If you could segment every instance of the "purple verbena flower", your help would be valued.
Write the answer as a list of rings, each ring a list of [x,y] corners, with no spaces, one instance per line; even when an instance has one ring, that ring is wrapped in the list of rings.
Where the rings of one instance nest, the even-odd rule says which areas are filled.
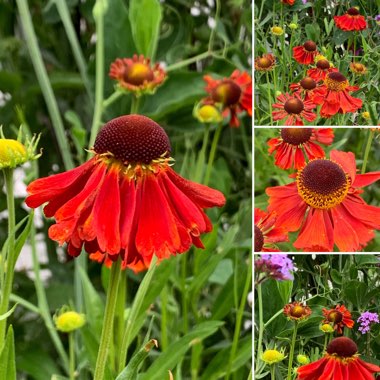
[[[359,324],[360,322],[360,327],[357,329],[363,334],[367,334],[370,330],[371,324],[376,323],[380,323],[379,319],[379,315],[376,313],[371,313],[373,312],[366,311],[361,314],[357,321]]]
[[[293,280],[293,276],[292,272],[294,269],[294,265],[292,259],[288,258],[286,254],[262,254],[260,258],[255,261],[255,270],[265,274],[267,278],[272,278],[276,280],[282,281],[287,280]]]
[[[308,1],[309,0],[302,0],[303,4],[306,4]]]

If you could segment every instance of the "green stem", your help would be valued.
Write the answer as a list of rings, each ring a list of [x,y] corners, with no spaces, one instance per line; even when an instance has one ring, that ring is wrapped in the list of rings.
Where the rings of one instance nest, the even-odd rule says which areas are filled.
[[[375,131],[369,130],[369,133],[365,150],[362,167],[361,173],[364,174],[365,172],[369,154],[371,146],[372,141],[374,136]]]
[[[230,373],[232,369],[232,365],[235,358],[239,340],[245,305],[247,304],[247,298],[250,288],[251,290],[252,268],[252,259],[250,254],[248,265],[247,266],[248,270],[244,287],[240,302],[240,305],[237,314],[236,318],[235,329],[233,339],[229,360],[227,373],[225,379],[228,380],[230,376]]]
[[[140,101],[140,97],[134,96],[133,96],[131,101],[131,105],[130,114],[138,114],[138,112]]]
[[[72,159],[68,140],[66,136],[64,126],[60,115],[58,106],[48,76],[39,48],[28,6],[27,0],[16,0],[19,11],[21,23],[24,30],[24,37],[26,41],[26,45],[29,51],[33,66],[45,100],[56,136],[57,140],[66,170],[73,168],[74,164]]]
[[[323,348],[323,352],[325,352],[327,347],[328,339],[329,334],[327,333],[325,333],[324,344]]]
[[[74,28],[72,22],[69,10],[66,1],[54,0],[56,6],[61,19],[65,29],[75,60],[91,103],[93,103],[93,97],[91,89],[90,81],[87,74],[87,66]]]
[[[370,332],[367,333],[366,346],[366,354],[369,358],[371,354],[370,344],[371,340],[371,336]]]
[[[107,294],[106,304],[102,330],[100,342],[94,375],[94,380],[100,380],[104,379],[104,374],[109,350],[113,334],[113,326],[116,302],[117,298],[117,294],[121,270],[121,263],[119,259],[112,264]]]
[[[13,303],[18,303],[30,311],[37,314],[38,315],[40,315],[40,309],[33,304],[28,301],[27,301],[21,297],[17,296],[17,295],[12,293],[10,296],[10,301],[15,302]]]
[[[295,348],[296,339],[298,326],[298,322],[295,322],[293,333],[290,350],[289,357],[288,369],[287,376],[287,380],[291,380],[292,378],[293,360]]]
[[[249,168],[253,167],[252,166],[251,149],[249,148],[248,139],[247,135],[245,131],[245,126],[243,123],[240,127],[240,129],[242,137],[243,149],[244,149],[248,165]]]
[[[212,52],[216,30],[218,22],[220,15],[220,8],[221,10],[220,0],[216,0],[216,5],[215,20],[215,24],[214,28],[211,29],[210,37],[208,47],[208,52]]]
[[[269,76],[268,72],[266,72],[267,88],[268,101],[269,105],[270,119],[271,127],[273,124],[272,105],[272,101],[271,92],[269,85]]]
[[[161,292],[161,341],[160,343],[162,352],[163,352],[167,349],[168,345],[167,323],[167,315],[168,293],[168,288],[165,284]]]
[[[75,354],[74,350],[75,346],[74,340],[74,336],[73,332],[70,332],[69,335],[69,355],[70,367],[69,374],[70,380],[74,380],[75,378]]]
[[[106,12],[105,5],[103,0],[97,0],[94,7],[94,11],[96,6],[96,12],[94,12],[94,16],[96,27],[96,34],[97,38],[96,43],[96,71],[95,94],[95,103],[94,114],[91,128],[91,132],[89,144],[90,149],[93,145],[101,123],[101,121],[104,91],[104,15]]]
[[[270,367],[271,379],[271,380],[275,380],[275,367],[273,363]]]
[[[210,151],[209,156],[204,182],[204,185],[208,185],[209,180],[210,178],[212,167],[215,157],[217,147],[221,133],[223,126],[221,122],[217,127],[212,143]]]
[[[123,91],[116,90],[115,92],[111,94],[108,98],[104,100],[102,105],[103,111],[105,110],[112,104],[122,96],[125,94]]]
[[[118,366],[117,373],[121,372],[124,367],[127,360],[127,353],[130,342],[130,338],[132,333],[132,329],[137,319],[142,305],[146,294],[150,285],[151,281],[156,269],[157,258],[154,254],[151,263],[149,269],[139,287],[137,292],[131,309],[129,315],[124,333],[122,346],[120,348],[120,353]]]
[[[206,150],[208,143],[209,137],[210,125],[209,124],[205,124],[205,133],[204,131],[202,146],[198,156],[196,166],[194,178],[194,181],[199,183],[202,182],[204,164],[205,164]]]
[[[259,366],[260,360],[262,353],[262,344],[264,328],[263,313],[262,287],[260,283],[256,288],[257,288],[257,300],[258,304],[259,324],[259,331],[258,338],[257,351],[256,349],[257,354],[256,359],[256,368],[260,367]]]
[[[125,328],[125,319],[124,317],[126,304],[127,286],[127,271],[122,271],[121,275],[117,297],[115,313],[115,345],[116,347],[114,360],[112,364],[117,366],[119,359],[119,352],[118,348],[121,347]]]
[[[166,68],[166,72],[172,71],[183,67],[188,66],[188,65],[198,61],[199,60],[206,58],[216,53],[217,52],[212,53],[214,52],[207,51],[207,52],[202,53],[193,57],[189,58],[174,64],[170,65]]]
[[[188,296],[186,287],[187,271],[187,254],[183,254],[181,258],[181,283],[182,305],[183,327],[183,333],[184,335],[188,333],[189,320],[188,309]]]
[[[15,259],[15,213],[14,198],[13,175],[13,169],[6,168],[3,169],[5,181],[8,216],[8,248],[6,256],[2,265],[6,266],[5,272],[4,287],[1,293],[0,316],[4,314],[8,311],[9,303],[9,299],[11,292],[13,283]],[[0,353],[4,343],[6,329],[7,319],[0,320]]]

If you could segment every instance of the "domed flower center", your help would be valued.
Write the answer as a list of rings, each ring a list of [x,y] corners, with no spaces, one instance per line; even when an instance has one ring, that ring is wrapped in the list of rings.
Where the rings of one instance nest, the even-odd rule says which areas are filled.
[[[326,70],[330,68],[330,64],[328,60],[324,59],[319,60],[316,64],[316,67],[321,70]]]
[[[355,71],[360,72],[366,71],[365,70],[365,66],[362,64],[358,63],[354,63],[353,66],[355,70]]]
[[[284,142],[297,146],[309,141],[310,138],[312,134],[312,129],[310,128],[285,128],[281,129],[281,136]]]
[[[317,47],[316,43],[310,40],[308,41],[306,41],[303,45],[304,49],[310,52],[312,52],[316,51]]]
[[[338,72],[332,72],[327,74],[324,82],[328,88],[329,90],[336,91],[342,91],[349,85],[348,81],[345,76]]]
[[[347,14],[349,14],[351,16],[356,16],[360,14],[359,10],[357,8],[353,7],[349,9],[348,8]]]
[[[152,81],[154,78],[154,74],[152,70],[149,66],[145,64],[140,62],[136,62],[131,65],[126,67],[124,73],[124,79],[126,82],[137,86],[143,84],[145,80],[146,81]]]
[[[315,88],[316,88],[316,81],[310,77],[306,77],[300,81],[300,85],[305,89],[307,90],[311,90]]]
[[[220,118],[220,114],[217,108],[211,105],[207,105],[207,104],[199,108],[199,115],[202,119],[209,120],[217,120]]]
[[[299,99],[295,98],[291,98],[285,102],[284,107],[285,111],[286,111],[291,114],[299,114],[304,110],[304,106],[303,102]]]
[[[292,307],[291,313],[290,311],[291,316],[299,318],[299,317],[303,316],[304,312],[304,307],[300,305],[299,305]]]
[[[227,79],[221,83],[213,90],[212,94],[212,98],[215,102],[220,103],[226,106],[230,106],[236,104],[239,100],[242,92],[240,86],[233,81]]]
[[[254,252],[261,252],[262,249],[264,244],[264,237],[262,232],[259,227],[258,228],[255,224],[254,233],[255,243],[254,248]]]
[[[340,323],[343,319],[343,316],[341,312],[334,310],[329,313],[327,319],[330,322],[332,322],[336,324]]]
[[[267,68],[271,66],[272,63],[271,60],[265,57],[261,57],[263,58],[258,59],[257,63],[259,67],[263,68]]]
[[[126,163],[135,163],[148,164],[155,160],[164,157],[169,157],[171,149],[168,137],[163,128],[152,120],[144,116],[138,115],[128,115],[116,118],[105,124],[98,134],[94,146],[94,151],[98,154],[104,154],[109,153],[116,159]]]
[[[315,159],[307,164],[303,169],[298,172],[297,177],[297,183],[298,193],[307,204],[314,208],[321,209],[329,209],[341,203],[345,198],[348,192],[350,185],[350,181],[348,176],[343,170],[341,166],[331,160],[325,159]]]
[[[355,342],[349,338],[345,337],[340,337],[333,339],[329,344],[326,350],[329,355],[335,354],[339,356],[339,357],[348,358],[352,357],[356,354],[358,350],[357,346]]]

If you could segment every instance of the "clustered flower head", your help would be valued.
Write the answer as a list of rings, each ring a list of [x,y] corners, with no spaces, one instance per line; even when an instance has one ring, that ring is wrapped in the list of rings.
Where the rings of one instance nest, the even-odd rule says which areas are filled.
[[[358,319],[357,318],[357,322],[361,324],[360,325],[358,329],[362,334],[366,334],[370,331],[371,325],[372,325],[376,323],[380,323],[379,319],[379,315],[377,313],[373,312],[365,311],[367,312],[362,313]]]
[[[290,303],[284,306],[284,310],[283,311],[285,315],[289,320],[300,321],[306,319],[310,316],[312,312],[310,308],[306,305],[305,305],[301,302],[295,301],[292,303]]]
[[[256,273],[257,273],[265,278],[270,278],[281,281],[294,279],[292,272],[294,271],[294,265],[292,259],[288,258],[286,254],[261,254],[259,258],[255,260],[254,264]]]

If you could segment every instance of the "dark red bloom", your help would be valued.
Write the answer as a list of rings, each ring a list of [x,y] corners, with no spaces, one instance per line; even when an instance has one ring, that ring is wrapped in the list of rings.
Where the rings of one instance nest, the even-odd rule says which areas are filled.
[[[308,65],[312,63],[314,63],[315,56],[318,54],[317,47],[316,43],[310,40],[306,41],[303,45],[299,46],[293,47],[293,58],[298,62],[301,64]]]
[[[332,340],[327,347],[324,357],[315,362],[299,367],[297,370],[298,375],[297,380],[368,380],[373,380],[373,374],[380,371],[380,367],[364,361],[359,358],[358,349],[355,342],[349,338],[345,337],[340,337]]]
[[[311,160],[305,167],[298,171],[296,181],[287,185],[267,188],[266,192],[269,197],[268,211],[274,211],[278,214],[277,225],[283,225],[290,231],[296,231],[301,229],[297,239],[294,243],[294,247],[308,251],[332,251],[335,243],[341,252],[350,252],[359,250],[366,246],[370,240],[374,238],[374,229],[380,229],[380,208],[366,204],[359,194],[363,192],[362,188],[380,179],[380,171],[363,174],[356,174],[356,166],[354,153],[334,150],[330,152],[330,159],[322,158]]]
[[[311,101],[303,101],[298,94],[291,95],[288,93],[278,95],[277,99],[280,103],[275,103],[271,106],[274,108],[280,109],[280,111],[272,111],[273,119],[274,121],[281,120],[286,118],[284,125],[288,126],[295,125],[301,126],[304,125],[303,120],[304,119],[310,122],[315,120],[317,115],[310,111],[317,106]]]
[[[280,132],[280,136],[275,138],[270,139],[267,143],[269,147],[268,151],[271,155],[275,151],[275,165],[283,169],[287,169],[291,168],[300,169],[304,167],[305,163],[305,154],[308,159],[320,158],[326,156],[321,146],[315,143],[317,142],[330,146],[334,138],[334,131],[330,128],[282,128]]]
[[[313,102],[313,99],[315,95],[320,93],[321,85],[319,85],[313,78],[306,76],[308,77],[305,77],[297,83],[290,84],[290,88],[293,92],[298,94],[304,101],[309,101]]]
[[[338,334],[343,334],[343,328],[346,327],[351,329],[354,325],[354,322],[351,317],[351,313],[348,311],[344,305],[338,305],[333,309],[327,309],[323,308],[323,314],[325,318],[322,322],[322,324],[327,323],[333,323],[334,330],[336,330]]]
[[[295,1],[296,0],[281,0],[282,3],[286,4],[291,6],[294,5]]]
[[[124,267],[131,266],[136,269],[149,265],[153,255],[161,259],[186,251],[193,245],[202,248],[200,234],[211,231],[213,225],[202,209],[224,205],[226,199],[219,191],[188,181],[177,174],[171,167],[172,163],[170,142],[165,132],[157,123],[146,117],[138,115],[128,115],[111,120],[102,128],[97,137],[93,149],[94,157],[78,167],[69,171],[34,181],[27,188],[29,195],[26,200],[28,207],[35,208],[45,203],[44,212],[47,217],[55,217],[56,223],[49,228],[49,237],[61,245],[67,243],[69,256],[78,256],[83,248],[95,260],[100,261],[109,259],[113,261],[120,256]]]
[[[344,15],[338,16],[334,16],[334,20],[337,27],[342,30],[347,31],[358,31],[363,30],[367,28],[367,24],[364,16],[360,15],[359,11],[357,8],[353,7],[348,10]]]
[[[323,81],[328,73],[332,72],[336,72],[339,70],[336,68],[331,66],[329,61],[325,59],[321,59],[317,61],[315,68],[310,68],[312,69],[307,70],[307,75],[314,79],[315,81],[320,82],[318,81]]]
[[[240,123],[237,115],[245,110],[252,117],[252,77],[246,72],[240,72],[239,70],[235,70],[230,77],[219,80],[213,79],[210,75],[203,76],[207,84],[206,89],[210,96],[205,100],[221,105],[223,118],[230,116],[230,127],[239,127]]]

